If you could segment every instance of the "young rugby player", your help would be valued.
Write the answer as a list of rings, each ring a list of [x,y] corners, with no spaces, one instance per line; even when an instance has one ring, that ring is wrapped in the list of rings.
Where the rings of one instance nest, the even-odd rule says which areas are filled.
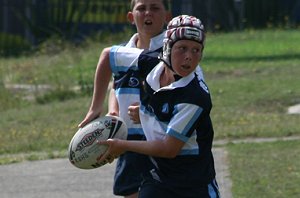
[[[143,181],[139,193],[139,198],[182,198],[186,197],[195,198],[220,197],[217,183],[215,179],[215,171],[213,155],[211,150],[214,133],[210,115],[212,106],[209,89],[199,74],[198,62],[201,60],[204,47],[205,35],[203,26],[200,20],[191,16],[183,15],[175,18],[169,23],[164,40],[163,53],[158,64],[150,72],[145,64],[151,64],[151,60],[155,61],[155,57],[149,56],[144,51],[137,49],[129,50],[125,47],[116,46],[111,49],[110,55],[112,67],[119,67],[120,71],[130,68],[140,72],[140,76],[147,76],[141,89],[140,119],[147,141],[130,141],[114,139],[99,142],[99,144],[107,144],[109,148],[105,155],[99,160],[105,160],[107,156],[116,156],[129,151],[147,155],[153,164],[149,172],[143,172]]]

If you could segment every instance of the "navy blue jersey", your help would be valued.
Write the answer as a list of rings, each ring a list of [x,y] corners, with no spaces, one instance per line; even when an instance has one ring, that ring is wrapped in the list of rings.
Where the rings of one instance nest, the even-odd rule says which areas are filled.
[[[195,184],[195,186],[200,185],[206,185],[212,181],[215,177],[215,173],[213,156],[211,151],[214,133],[212,123],[209,115],[211,110],[212,106],[209,90],[203,80],[199,79],[196,73],[192,73],[188,76],[176,81],[169,86],[160,88],[158,85],[159,80],[157,77],[162,72],[163,68],[162,64],[156,67],[148,76],[141,93],[141,111],[140,116],[147,140],[154,140],[164,138],[165,135],[170,135],[186,143],[180,153],[173,159],[151,157],[157,168],[157,175],[162,182],[174,187]]]
[[[160,87],[159,79],[160,75],[163,70],[163,62],[158,63],[152,70],[154,62],[158,61],[155,53],[153,56],[147,52],[137,49],[128,50],[128,48],[118,46],[112,48],[110,56],[113,62],[120,67],[118,71],[126,71],[130,70],[139,75],[142,80],[146,77],[145,81],[139,80],[141,101],[140,112],[140,117],[143,129],[148,141],[164,138],[166,135],[170,135],[184,142],[184,145],[178,156],[173,159],[159,158],[151,158],[156,167],[157,179],[166,184],[174,187],[187,185],[193,187],[209,184],[215,177],[215,172],[213,158],[211,150],[212,146],[213,130],[209,114],[212,107],[209,91],[203,80],[203,76],[200,67],[197,67],[195,71],[189,75],[178,80],[166,87]],[[137,54],[139,54],[139,58],[136,58]]]

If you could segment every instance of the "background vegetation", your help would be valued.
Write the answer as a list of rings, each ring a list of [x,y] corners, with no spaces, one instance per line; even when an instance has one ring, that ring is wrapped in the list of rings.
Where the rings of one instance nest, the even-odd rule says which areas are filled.
[[[27,0],[14,0],[8,1],[4,0],[0,0],[0,9],[3,13],[0,17],[0,56],[4,56],[15,55],[28,50],[35,50],[36,46],[54,36],[75,42],[80,42],[93,33],[100,31],[121,32],[125,29],[133,26],[127,21],[126,14],[130,9],[129,0],[90,0],[86,1],[70,0],[41,0],[37,1]],[[187,1],[177,0],[170,0],[168,6],[173,15],[187,14],[195,16],[201,19],[207,30],[214,32],[226,31],[245,30],[249,28],[292,28],[299,27],[300,23],[300,0],[205,0],[191,0]]]
[[[90,105],[94,74],[99,55],[103,47],[126,40],[132,32],[128,31],[126,35],[116,35],[112,37],[95,36],[80,46],[76,46],[54,39],[45,44],[34,54],[0,59],[0,165],[19,161],[61,157],[66,157],[67,148],[70,140],[77,130],[77,125],[84,117]],[[241,139],[251,137],[275,137],[300,136],[300,116],[287,114],[287,107],[300,103],[300,66],[300,47],[298,43],[300,39],[299,30],[288,30],[270,29],[268,30],[249,30],[241,32],[225,33],[208,33],[204,57],[201,64],[205,74],[206,81],[210,88],[214,105],[212,115],[215,131],[215,139]],[[234,197],[263,197],[278,197],[299,195],[298,183],[300,179],[299,160],[299,141],[253,144],[229,144],[230,167],[233,180],[233,189]],[[27,85],[22,87],[14,85]]]

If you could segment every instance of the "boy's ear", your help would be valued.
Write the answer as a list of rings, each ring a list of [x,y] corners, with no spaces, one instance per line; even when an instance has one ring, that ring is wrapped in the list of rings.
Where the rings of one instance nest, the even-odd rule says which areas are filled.
[[[134,25],[134,20],[133,13],[132,12],[128,12],[127,14],[127,18],[130,23],[130,24]]]

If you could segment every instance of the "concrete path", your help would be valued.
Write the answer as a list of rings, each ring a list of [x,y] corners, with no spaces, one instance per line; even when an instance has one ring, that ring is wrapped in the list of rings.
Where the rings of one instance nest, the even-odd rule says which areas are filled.
[[[89,170],[81,170],[71,165],[67,159],[57,159],[53,160],[46,160],[20,163],[0,166],[0,197],[3,198],[79,198],[112,198],[117,197],[112,195],[112,183],[115,164],[109,164],[97,169]],[[223,198],[231,198],[231,183],[226,159],[227,153],[223,148],[216,148],[214,151],[217,175],[217,179],[220,187],[220,191]]]
[[[112,195],[112,186],[115,164],[109,164],[97,169],[89,170],[82,170],[75,167],[66,159],[55,159],[53,160],[49,160],[26,162],[0,166],[0,198],[72,198],[115,198],[117,197]],[[231,188],[232,184],[229,172],[227,152],[224,146],[229,143],[245,143],[250,142],[254,143],[261,142],[300,140],[300,136],[291,136],[293,137],[269,138],[252,138],[237,140],[220,140],[214,141],[214,146],[213,150],[215,161],[217,176],[217,180],[219,185],[222,198],[232,198]]]
[[[72,198],[109,198],[113,197],[111,193],[111,187],[114,163],[97,169],[89,170],[82,170],[75,167],[69,163],[68,159],[55,159],[53,160],[48,160],[28,162],[0,166],[0,198]]]

